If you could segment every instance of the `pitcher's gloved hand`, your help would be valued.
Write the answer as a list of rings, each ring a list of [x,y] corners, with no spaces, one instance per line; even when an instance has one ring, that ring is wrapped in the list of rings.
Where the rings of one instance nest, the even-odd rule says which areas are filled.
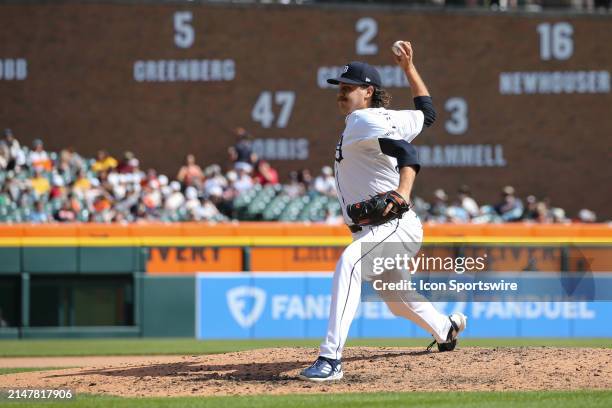
[[[399,218],[410,209],[410,204],[396,191],[392,190],[387,192],[377,194],[369,199],[353,204],[347,205],[347,213],[354,225],[363,226],[374,226],[383,224],[395,218]],[[386,211],[388,205],[392,205],[390,209]]]

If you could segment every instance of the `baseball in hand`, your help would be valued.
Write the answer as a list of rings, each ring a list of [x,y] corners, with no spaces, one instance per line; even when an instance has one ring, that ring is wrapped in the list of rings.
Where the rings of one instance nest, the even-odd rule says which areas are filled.
[[[402,47],[401,45],[402,41],[396,41],[392,46],[391,48],[393,53],[398,56],[401,56],[402,54]]]

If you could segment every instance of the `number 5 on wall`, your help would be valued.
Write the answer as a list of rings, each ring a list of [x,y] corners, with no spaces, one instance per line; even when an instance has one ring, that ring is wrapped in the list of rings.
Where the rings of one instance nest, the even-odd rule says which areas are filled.
[[[175,45],[180,48],[189,48],[193,45],[195,38],[195,32],[193,27],[191,24],[193,17],[192,12],[188,11],[177,11],[174,14],[173,22],[174,20],[174,32],[175,30],[174,39]]]

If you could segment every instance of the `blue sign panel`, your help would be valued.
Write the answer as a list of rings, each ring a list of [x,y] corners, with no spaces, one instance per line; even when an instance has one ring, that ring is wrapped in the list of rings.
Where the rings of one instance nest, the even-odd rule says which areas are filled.
[[[311,273],[306,274],[274,273],[212,274],[198,274],[196,286],[196,332],[199,339],[225,338],[323,338],[326,332],[332,285],[331,274]],[[608,316],[612,315],[612,302],[529,302],[502,301],[498,302],[438,302],[433,305],[445,315],[457,311],[468,315],[468,327],[463,337],[612,337],[612,325],[608,324]],[[411,322],[394,316],[384,302],[362,302],[349,332],[349,338],[370,337],[428,337],[425,331]]]

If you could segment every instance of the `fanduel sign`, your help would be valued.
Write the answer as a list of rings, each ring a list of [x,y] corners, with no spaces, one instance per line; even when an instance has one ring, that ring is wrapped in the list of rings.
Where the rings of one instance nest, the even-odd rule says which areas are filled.
[[[197,276],[196,317],[196,336],[201,339],[220,338],[321,338],[325,335],[330,304],[331,274],[293,274],[289,273],[267,274],[238,274],[232,273],[222,274],[202,273]],[[612,302],[439,302],[434,306],[447,315],[458,310],[468,315],[470,324],[464,335],[468,337],[518,337],[541,336],[565,337],[584,336],[612,336],[612,327],[606,323],[606,317],[612,313]],[[409,321],[394,316],[384,302],[363,302],[353,322],[349,336],[353,338],[366,337],[429,337],[427,333]]]

